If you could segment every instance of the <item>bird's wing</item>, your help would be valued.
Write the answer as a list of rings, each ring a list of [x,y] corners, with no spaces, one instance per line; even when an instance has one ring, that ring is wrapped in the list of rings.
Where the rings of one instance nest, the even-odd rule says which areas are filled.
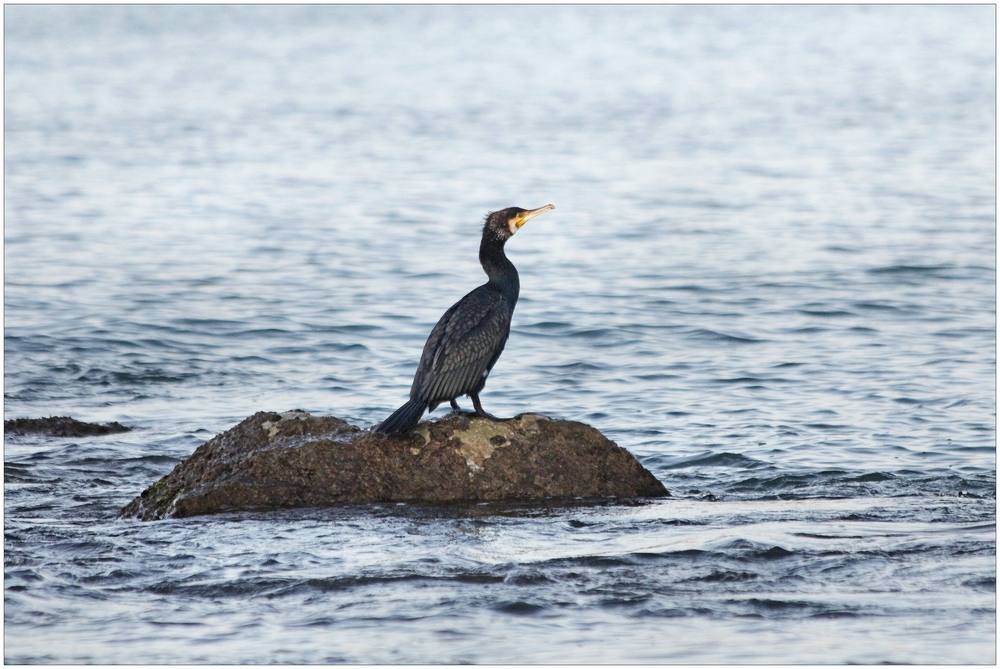
[[[503,296],[494,291],[478,289],[464,298],[445,313],[432,331],[424,348],[411,391],[411,396],[431,401],[455,397],[472,392],[502,351],[509,333],[511,311]]]

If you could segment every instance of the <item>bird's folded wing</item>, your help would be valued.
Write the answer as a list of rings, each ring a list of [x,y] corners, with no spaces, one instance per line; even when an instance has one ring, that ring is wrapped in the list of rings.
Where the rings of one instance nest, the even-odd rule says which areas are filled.
[[[492,291],[482,291],[470,295],[447,312],[435,327],[425,347],[414,383],[417,396],[430,401],[455,397],[472,391],[504,346],[509,333],[510,310],[501,295]]]

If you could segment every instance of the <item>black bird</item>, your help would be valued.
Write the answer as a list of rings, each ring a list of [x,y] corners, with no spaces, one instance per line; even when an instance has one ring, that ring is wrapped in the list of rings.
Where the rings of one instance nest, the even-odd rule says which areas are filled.
[[[550,204],[533,210],[512,207],[487,214],[484,225],[478,259],[490,280],[468,294],[446,311],[429,335],[410,389],[410,400],[377,426],[373,431],[384,434],[397,434],[409,432],[417,425],[425,409],[433,410],[442,402],[449,401],[454,411],[460,410],[455,398],[468,394],[472,399],[476,414],[495,420],[500,420],[483,410],[479,397],[489,373],[501,354],[509,335],[512,314],[519,295],[519,277],[516,269],[503,252],[505,243],[528,220],[555,207]]]

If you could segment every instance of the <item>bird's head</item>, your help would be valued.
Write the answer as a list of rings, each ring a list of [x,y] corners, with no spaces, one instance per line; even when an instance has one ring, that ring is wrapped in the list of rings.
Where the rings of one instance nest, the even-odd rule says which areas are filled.
[[[517,207],[511,207],[488,214],[484,225],[484,234],[491,233],[503,241],[509,240],[525,222],[534,217],[555,208],[551,203],[537,209],[527,210]]]

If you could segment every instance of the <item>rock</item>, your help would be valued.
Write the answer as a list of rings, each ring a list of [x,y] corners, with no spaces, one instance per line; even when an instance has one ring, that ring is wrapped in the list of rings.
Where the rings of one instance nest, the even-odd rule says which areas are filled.
[[[467,414],[451,414],[439,420],[423,422],[410,435],[387,437],[357,428],[336,417],[315,417],[299,410],[285,413],[259,412],[204,444],[120,511],[119,516],[149,520],[233,511],[381,502],[419,502],[432,503],[534,500],[553,498],[625,498],[670,496],[664,486],[631,455],[588,425],[527,413],[499,423]]]
[[[131,431],[131,429],[117,422],[113,422],[105,424],[95,424],[82,422],[67,416],[53,416],[53,417],[33,419],[29,418],[21,418],[4,421],[4,430],[7,435],[42,434],[59,437],[77,437],[112,434]]]

